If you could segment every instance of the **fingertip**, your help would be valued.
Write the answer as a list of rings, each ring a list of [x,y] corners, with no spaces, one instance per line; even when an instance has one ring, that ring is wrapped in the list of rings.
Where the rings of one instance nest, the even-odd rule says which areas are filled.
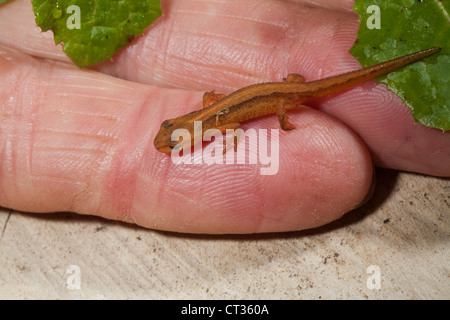
[[[247,233],[278,232],[307,229],[317,227],[339,218],[362,202],[369,191],[372,178],[372,164],[370,156],[364,145],[357,136],[340,122],[324,114],[311,109],[307,109],[291,117],[298,128],[288,133],[281,132],[279,136],[279,151],[278,168],[273,175],[261,175],[262,164],[224,164],[220,165],[192,164],[174,164],[166,154],[163,163],[152,163],[153,175],[143,182],[151,187],[151,192],[141,193],[142,188],[137,188],[135,218],[138,224],[148,227],[180,232],[201,233]],[[246,124],[243,128],[271,128],[278,126],[276,117],[269,117]],[[147,203],[151,203],[151,213],[146,209]]]

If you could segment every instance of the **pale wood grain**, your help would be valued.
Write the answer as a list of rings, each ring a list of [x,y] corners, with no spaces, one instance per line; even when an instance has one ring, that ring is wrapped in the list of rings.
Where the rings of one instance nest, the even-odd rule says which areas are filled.
[[[10,209],[0,210],[0,229],[4,231],[0,241],[0,298],[55,299],[169,298],[222,299],[320,299],[340,298],[367,299],[450,299],[450,252],[449,248],[450,220],[450,180],[378,169],[378,183],[373,199],[363,207],[348,214],[338,221],[318,229],[292,233],[232,236],[210,236],[177,234],[148,230],[132,225],[68,213],[43,215],[12,212],[8,220]],[[367,267],[377,265],[381,272],[381,290],[367,289]],[[81,272],[81,289],[68,289],[66,285],[69,265],[78,265]]]

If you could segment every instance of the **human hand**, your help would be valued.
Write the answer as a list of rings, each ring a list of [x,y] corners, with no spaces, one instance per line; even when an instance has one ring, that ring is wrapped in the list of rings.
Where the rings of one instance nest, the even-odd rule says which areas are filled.
[[[201,97],[204,91],[230,92],[248,84],[266,81],[279,81],[289,73],[300,73],[309,81],[359,68],[359,64],[347,51],[355,40],[358,23],[348,1],[333,1],[334,10],[280,1],[229,1],[223,2],[163,1],[164,16],[154,23],[145,34],[115,56],[113,61],[100,64],[89,70],[77,70],[54,43],[50,33],[41,33],[35,25],[29,0],[15,0],[0,8],[0,171],[1,178],[0,205],[18,210],[36,212],[69,211],[131,222],[150,228],[187,232],[216,233],[243,233],[297,230],[319,226],[336,219],[360,204],[368,193],[372,179],[371,153],[376,165],[442,176],[450,176],[450,135],[414,123],[409,111],[397,97],[373,81],[331,98],[316,101],[311,109],[290,112],[290,121],[298,128],[290,132],[280,132],[279,172],[272,176],[261,176],[256,165],[173,165],[169,156],[156,152],[152,142],[162,121],[201,108]],[[244,128],[280,128],[275,115],[244,124]]]

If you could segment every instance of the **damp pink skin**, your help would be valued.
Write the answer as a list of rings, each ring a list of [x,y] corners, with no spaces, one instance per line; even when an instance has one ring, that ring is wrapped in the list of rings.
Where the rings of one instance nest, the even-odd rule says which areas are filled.
[[[450,176],[450,134],[415,124],[406,106],[382,85],[369,82],[341,94],[314,102],[312,108],[289,112],[290,120],[298,129],[280,133],[279,173],[269,176],[260,175],[261,165],[174,165],[169,156],[157,152],[153,146],[153,139],[162,121],[200,108],[203,91],[230,92],[248,84],[266,81],[279,81],[289,73],[301,73],[308,81],[361,68],[347,51],[355,39],[358,26],[357,18],[351,11],[352,1],[321,1],[322,6],[312,7],[302,2],[258,1],[195,2],[187,0],[162,2],[164,15],[128,47],[116,54],[113,61],[100,64],[88,70],[78,70],[54,44],[51,33],[41,33],[34,24],[30,1],[16,0],[2,6],[0,13],[0,188],[0,206],[30,212],[70,211],[135,223],[148,228],[195,233],[244,233],[290,231],[316,227],[337,219],[360,204],[368,193],[372,178],[372,158],[375,165],[439,176]],[[278,120],[274,115],[246,123],[245,128],[279,128]]]

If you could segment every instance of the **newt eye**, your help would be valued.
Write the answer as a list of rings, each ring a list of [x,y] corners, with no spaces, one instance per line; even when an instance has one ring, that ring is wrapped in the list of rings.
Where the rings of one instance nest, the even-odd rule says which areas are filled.
[[[161,127],[166,128],[168,128],[172,126],[173,125],[169,120],[165,120],[161,125]]]

